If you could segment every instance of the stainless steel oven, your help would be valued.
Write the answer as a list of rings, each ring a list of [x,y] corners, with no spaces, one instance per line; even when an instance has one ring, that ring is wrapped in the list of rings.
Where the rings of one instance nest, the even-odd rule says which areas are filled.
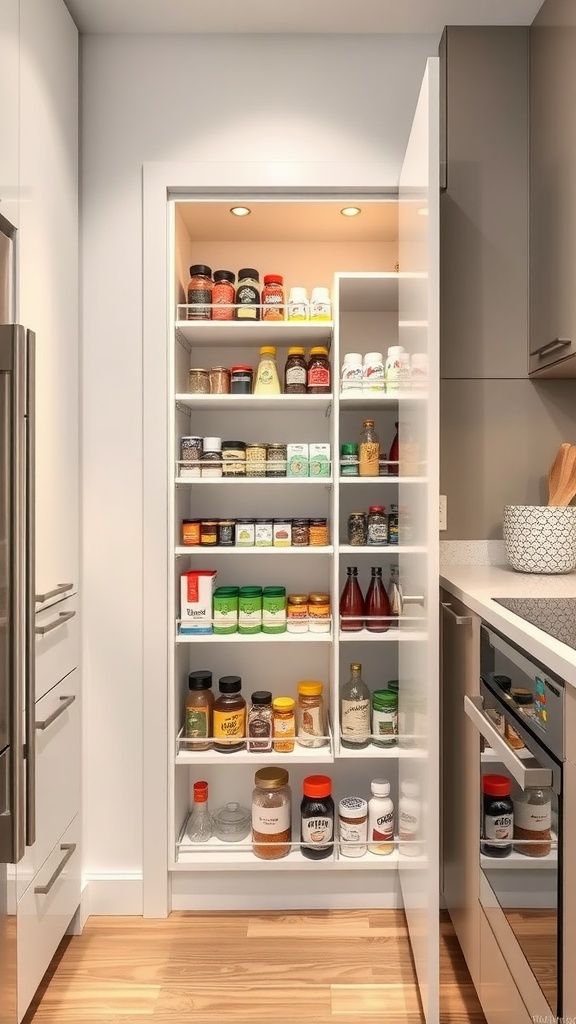
[[[481,762],[482,794],[480,798],[481,828],[479,898],[493,934],[529,1015],[536,1019],[556,1020],[569,1010],[563,1006],[563,864],[564,682],[492,629],[481,626],[481,697],[465,697],[465,711],[480,733],[478,753]],[[490,795],[509,792],[509,796]]]

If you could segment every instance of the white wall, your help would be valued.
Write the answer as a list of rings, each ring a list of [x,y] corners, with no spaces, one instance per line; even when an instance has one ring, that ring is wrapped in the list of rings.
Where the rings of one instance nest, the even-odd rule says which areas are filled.
[[[142,867],[142,611],[141,588],[143,559],[146,555],[142,529],[142,349],[142,163],[150,161],[190,162],[195,160],[378,161],[387,167],[387,185],[396,185],[427,56],[436,54],[438,39],[425,36],[235,36],[87,36],[83,38],[82,129],[83,338],[84,676],[89,693],[90,744],[87,753],[88,790],[86,867],[88,875],[137,876]]]

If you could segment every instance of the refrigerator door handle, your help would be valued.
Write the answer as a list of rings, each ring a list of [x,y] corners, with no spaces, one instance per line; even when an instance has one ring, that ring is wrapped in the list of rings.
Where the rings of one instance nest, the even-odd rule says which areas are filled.
[[[27,846],[32,846],[36,838],[36,731],[35,708],[35,609],[36,602],[35,587],[35,334],[27,330],[26,359],[26,409],[25,432],[26,458],[26,515],[25,520],[26,542],[26,568],[25,589],[26,623],[25,696],[26,703],[25,724],[26,758],[26,795],[25,840]]]

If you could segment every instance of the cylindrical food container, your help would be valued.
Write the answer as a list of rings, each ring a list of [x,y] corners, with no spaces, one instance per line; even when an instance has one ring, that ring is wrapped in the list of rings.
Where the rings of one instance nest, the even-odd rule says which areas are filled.
[[[231,377],[230,390],[232,394],[241,395],[248,395],[252,394],[253,378],[253,369],[251,366],[244,365],[240,366],[235,366],[231,368]]]
[[[287,617],[286,608],[286,588],[282,586],[268,586],[263,588],[262,601],[262,631],[267,634],[277,634],[286,632]]]
[[[296,633],[305,633],[309,631],[308,618],[308,594],[288,594],[287,617],[287,632]]]
[[[227,367],[215,367],[210,369],[209,373],[210,381],[210,392],[213,394],[226,394],[230,393],[230,380],[231,376],[230,371]]]
[[[245,586],[240,588],[239,593],[239,603],[238,632],[243,635],[250,635],[262,632],[262,588],[259,586]]]
[[[202,457],[203,449],[203,438],[196,436],[186,436],[181,438],[181,451],[180,458],[182,463],[179,475],[183,477],[201,477],[201,472],[200,461]]]
[[[285,477],[287,470],[287,448],[286,444],[275,443],[267,445],[266,464],[266,477]]]
[[[222,441],[222,468],[223,476],[227,477],[232,476],[246,476],[246,443],[242,441]]]
[[[298,547],[309,546],[310,542],[310,520],[301,518],[292,520],[292,546]]]
[[[288,772],[281,768],[270,767],[259,770],[255,775],[255,787],[252,800],[252,834],[254,854],[262,859],[275,859],[283,857],[290,853],[291,845],[291,795]]]
[[[274,519],[273,524],[273,546],[278,547],[286,547],[291,546],[291,542],[292,524],[291,520],[280,520]]]
[[[246,445],[246,476],[251,477],[265,477],[266,473],[266,445],[262,443],[254,443]]]
[[[203,546],[216,546],[218,541],[218,521],[214,520],[202,520],[200,527],[200,544]]]
[[[269,518],[264,518],[255,520],[255,547],[271,547],[273,544],[273,520]]]
[[[239,587],[219,587],[214,591],[213,600],[213,634],[226,635],[238,632],[238,621]]]
[[[218,545],[224,547],[231,547],[235,546],[235,520],[220,520],[218,523]]]
[[[203,368],[191,368],[189,371],[189,394],[210,394],[210,376],[208,370]]]
[[[253,547],[255,544],[255,519],[236,519],[235,544],[236,547]]]
[[[329,633],[331,629],[330,612],[330,594],[323,592],[317,592],[309,594],[309,631],[316,633]]]
[[[568,573],[576,569],[576,507],[536,506],[507,505],[504,509],[503,532],[507,558],[511,566],[517,571],[529,573],[552,574]]]
[[[340,854],[347,857],[356,858],[364,856],[367,850],[368,826],[368,808],[367,801],[358,797],[346,797],[339,802],[339,826]]]
[[[182,546],[196,546],[200,544],[200,520],[196,519],[187,519],[182,521]]]

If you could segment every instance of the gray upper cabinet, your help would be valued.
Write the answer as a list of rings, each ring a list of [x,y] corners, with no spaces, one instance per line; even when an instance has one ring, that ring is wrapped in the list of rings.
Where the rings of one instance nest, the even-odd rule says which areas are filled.
[[[531,93],[530,202],[531,211],[530,272],[530,374],[543,377],[576,377],[576,116],[576,5],[559,0],[548,0],[530,32]]]
[[[441,197],[441,377],[446,378],[525,378],[528,329],[529,241],[529,44],[527,27],[450,27],[444,33],[440,53],[444,92],[440,118],[444,139],[441,171],[444,175],[444,190]]]

